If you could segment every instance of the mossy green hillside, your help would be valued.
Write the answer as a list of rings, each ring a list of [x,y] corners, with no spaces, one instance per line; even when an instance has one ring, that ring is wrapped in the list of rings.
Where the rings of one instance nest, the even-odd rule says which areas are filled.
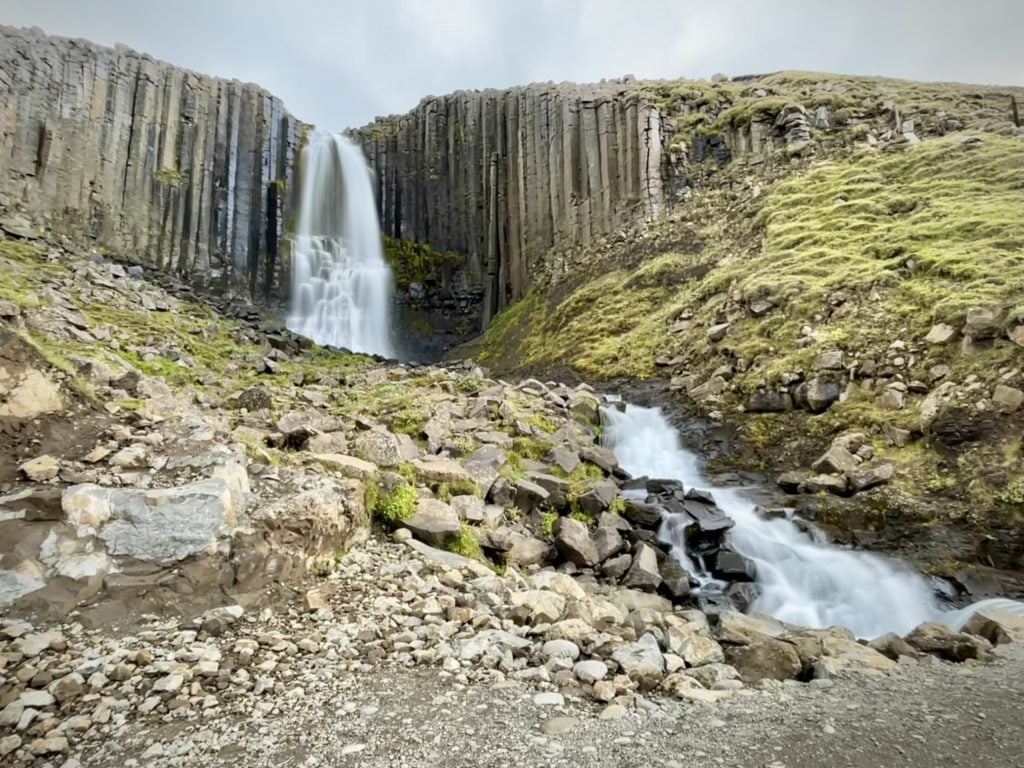
[[[497,318],[484,336],[480,361],[515,370],[552,369],[567,365],[581,375],[597,378],[653,376],[657,357],[681,355],[699,362],[708,343],[704,332],[731,300],[768,299],[777,307],[765,317],[736,317],[722,348],[748,363],[739,381],[753,387],[783,371],[803,368],[820,350],[847,346],[864,351],[891,343],[896,338],[920,339],[934,322],[962,323],[968,307],[1010,304],[1019,316],[1024,308],[1024,141],[988,135],[973,149],[958,136],[926,142],[894,154],[865,150],[851,157],[823,163],[774,186],[762,199],[748,202],[743,221],[721,215],[699,226],[699,246],[653,253],[634,267],[616,267],[567,291],[533,292]],[[707,190],[693,205],[694,216],[722,207],[721,192]],[[803,325],[817,326],[813,345],[795,346]],[[670,332],[680,316],[690,317],[690,325],[679,332]],[[829,299],[842,302],[843,311],[835,312]],[[815,318],[830,315],[824,324]]]

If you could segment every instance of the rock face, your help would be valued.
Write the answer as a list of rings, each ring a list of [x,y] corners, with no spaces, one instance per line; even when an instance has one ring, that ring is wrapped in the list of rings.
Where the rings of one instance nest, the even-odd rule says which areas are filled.
[[[82,41],[47,36],[38,31],[0,27],[0,168],[0,209],[20,212],[33,221],[69,234],[95,238],[100,244],[155,268],[187,274],[190,280],[208,284],[222,281],[247,288],[251,294],[265,295],[288,282],[281,279],[277,253],[284,222],[293,197],[295,158],[304,128],[277,99],[255,85],[217,79],[182,70],[122,47],[106,48]]]
[[[111,554],[129,556],[144,560],[180,560],[193,555],[215,552],[234,529],[238,515],[244,508],[249,486],[245,470],[236,466],[230,477],[216,477],[177,488],[144,491],[109,489],[94,485],[78,485],[67,490],[62,501],[67,523],[82,535],[95,534],[102,540]]]
[[[667,148],[670,136],[663,128],[661,112],[633,84],[614,82],[591,85],[535,85],[503,91],[463,92],[425,100],[408,115],[383,119],[357,132],[365,152],[377,173],[377,195],[385,235],[428,243],[436,249],[464,254],[467,262],[459,277],[467,284],[484,286],[484,322],[510,303],[524,296],[530,284],[530,259],[556,245],[584,244],[632,222],[659,218],[673,197]]]

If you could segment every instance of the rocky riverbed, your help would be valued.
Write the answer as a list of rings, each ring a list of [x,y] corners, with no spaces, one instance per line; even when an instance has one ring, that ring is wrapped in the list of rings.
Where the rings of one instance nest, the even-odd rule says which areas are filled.
[[[3,685],[0,748],[11,765],[128,766],[229,765],[243,759],[259,765],[492,765],[621,764],[684,765],[705,758],[727,765],[772,764],[789,752],[794,766],[848,738],[859,719],[870,723],[857,750],[871,756],[899,732],[922,733],[956,724],[988,728],[986,709],[1017,711],[1020,693],[998,697],[966,715],[934,699],[914,712],[915,720],[892,726],[885,713],[904,711],[916,697],[934,690],[948,691],[962,701],[981,702],[983,682],[1024,667],[1021,626],[1000,615],[972,626],[999,643],[995,648],[979,636],[944,632],[935,626],[865,647],[841,630],[813,631],[783,625],[767,617],[721,614],[713,629],[701,612],[677,609],[648,594],[605,588],[552,571],[497,576],[473,561],[415,544],[373,540],[341,558],[334,572],[312,583],[295,603],[254,611],[225,605],[184,623],[143,615],[132,633],[85,629],[73,612],[63,624],[37,628],[15,619],[2,622]],[[780,736],[791,731],[801,732],[805,752]],[[949,758],[967,757],[957,739],[948,740]],[[912,755],[924,742],[905,740],[898,748]],[[741,762],[748,747],[763,756],[763,762]],[[807,669],[811,683],[787,680]],[[985,748],[998,755],[998,739]],[[999,738],[1020,738],[1013,729]]]
[[[601,443],[600,397],[587,385],[493,379],[471,362],[444,367],[400,365],[316,347],[288,334],[224,317],[147,281],[145,274],[58,240],[3,241],[0,445],[0,593],[6,614],[0,626],[0,756],[15,766],[264,764],[299,765],[560,764],[678,764],[708,758],[727,764],[739,752],[716,735],[735,732],[760,755],[786,708],[817,714],[822,738],[838,734],[847,705],[903,682],[930,691],[1015,668],[1024,631],[1020,618],[994,611],[973,617],[960,633],[929,623],[908,633],[858,641],[846,628],[812,629],[740,612],[756,595],[754,569],[727,545],[731,522],[706,491],[663,480],[631,477]],[[658,532],[665,522],[682,528],[713,574],[733,584],[729,603],[706,603]]]

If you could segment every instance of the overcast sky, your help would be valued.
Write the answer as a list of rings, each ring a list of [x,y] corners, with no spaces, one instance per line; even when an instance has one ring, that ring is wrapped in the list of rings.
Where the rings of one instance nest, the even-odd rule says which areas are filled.
[[[643,78],[705,78],[719,71],[733,75],[792,69],[899,76],[917,79],[1024,85],[1024,0],[710,0],[175,0],[0,0],[0,24],[41,27],[51,34],[87,38],[104,45],[119,42],[175,64],[209,74],[257,82],[284,99],[288,109],[301,119],[334,129],[362,125],[378,115],[409,111],[422,97],[468,88],[501,87],[539,81],[593,81],[630,74]]]

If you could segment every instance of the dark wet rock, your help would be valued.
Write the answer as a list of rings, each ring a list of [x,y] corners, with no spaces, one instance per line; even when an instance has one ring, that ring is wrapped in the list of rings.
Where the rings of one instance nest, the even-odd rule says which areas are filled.
[[[624,586],[642,591],[655,592],[662,582],[658,563],[657,553],[654,547],[641,542],[636,545],[633,554],[633,561],[623,580]]]

